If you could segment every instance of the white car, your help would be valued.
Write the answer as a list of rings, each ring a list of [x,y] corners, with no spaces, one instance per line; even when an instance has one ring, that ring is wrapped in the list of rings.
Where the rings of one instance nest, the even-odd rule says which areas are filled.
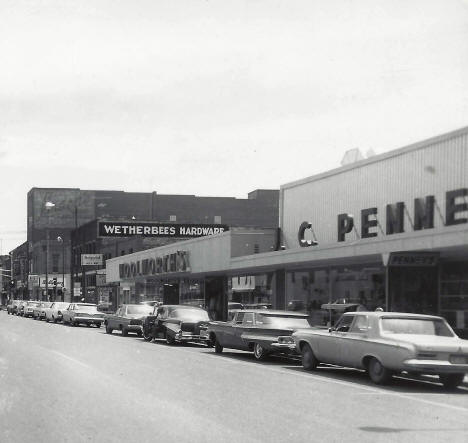
[[[99,328],[104,320],[104,314],[98,311],[97,310],[97,306],[95,304],[83,303],[71,303],[66,310],[63,311],[63,324],[68,324],[72,326],[77,326],[80,324],[85,324],[88,326],[94,325]]]
[[[47,322],[51,321],[55,323],[62,321],[63,317],[63,312],[67,309],[70,304],[71,303],[63,302],[55,302],[46,310],[46,314],[45,319]]]
[[[418,374],[438,374],[442,384],[448,389],[453,389],[460,385],[468,371],[468,341],[459,338],[444,319],[440,317],[407,313],[385,312],[353,312],[344,314],[334,328],[328,330],[312,328],[298,330],[290,337],[284,337],[282,342],[289,342],[301,352],[304,369],[314,370],[319,363],[331,364],[368,370],[369,377],[377,384],[384,384],[394,375],[403,371]]]

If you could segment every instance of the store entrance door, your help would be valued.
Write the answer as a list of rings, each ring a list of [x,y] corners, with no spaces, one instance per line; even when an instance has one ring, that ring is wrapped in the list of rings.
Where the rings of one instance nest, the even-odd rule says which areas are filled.
[[[227,307],[227,277],[217,277],[215,278],[206,278],[205,283],[205,304],[209,315],[212,320],[226,321],[228,316]]]
[[[437,267],[389,267],[389,292],[390,310],[396,312],[405,312],[434,315],[438,314],[438,289],[439,285]]]
[[[179,303],[179,284],[177,283],[172,283],[168,284],[164,284],[163,287],[163,303],[165,304],[174,305],[178,305]]]

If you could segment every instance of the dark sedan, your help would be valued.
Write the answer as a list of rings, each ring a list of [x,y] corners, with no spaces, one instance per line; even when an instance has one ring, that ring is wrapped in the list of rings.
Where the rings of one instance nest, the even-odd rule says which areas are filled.
[[[201,308],[187,305],[163,305],[155,308],[152,315],[146,317],[143,323],[143,335],[146,340],[161,338],[165,339],[168,344],[172,345],[176,343],[189,342],[208,342],[202,337],[200,337],[200,330],[205,328],[210,320],[207,311]]]
[[[311,328],[307,314],[287,311],[259,310],[239,310],[230,322],[211,322],[201,335],[215,345],[215,352],[221,353],[224,348],[238,349],[253,352],[256,359],[261,360],[270,354],[279,353],[297,355],[291,344],[295,341],[290,337],[295,330],[305,328]]]
[[[152,307],[140,304],[124,304],[114,313],[105,314],[104,325],[105,323],[106,333],[110,334],[115,330],[120,330],[123,336],[127,336],[129,332],[133,332],[141,336],[142,332],[142,321],[144,317],[152,312]]]

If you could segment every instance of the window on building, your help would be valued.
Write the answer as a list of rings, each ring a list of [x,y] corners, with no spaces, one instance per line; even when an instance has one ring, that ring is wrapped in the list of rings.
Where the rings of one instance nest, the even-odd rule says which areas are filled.
[[[52,272],[54,273],[58,273],[59,271],[59,254],[52,254]]]
[[[177,221],[177,216],[175,215],[170,215],[169,217],[169,221],[173,222]]]
[[[214,223],[217,224],[221,224],[221,216],[214,216]]]

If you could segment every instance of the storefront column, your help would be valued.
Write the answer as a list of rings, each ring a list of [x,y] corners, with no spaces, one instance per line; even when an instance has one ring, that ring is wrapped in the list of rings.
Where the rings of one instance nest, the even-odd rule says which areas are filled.
[[[280,269],[275,271],[276,286],[275,303],[275,308],[281,310],[285,309],[286,297],[286,289],[285,291],[286,283],[286,273],[285,269]]]
[[[205,302],[208,313],[213,320],[227,321],[228,317],[228,280],[226,276],[221,277],[205,278]]]

